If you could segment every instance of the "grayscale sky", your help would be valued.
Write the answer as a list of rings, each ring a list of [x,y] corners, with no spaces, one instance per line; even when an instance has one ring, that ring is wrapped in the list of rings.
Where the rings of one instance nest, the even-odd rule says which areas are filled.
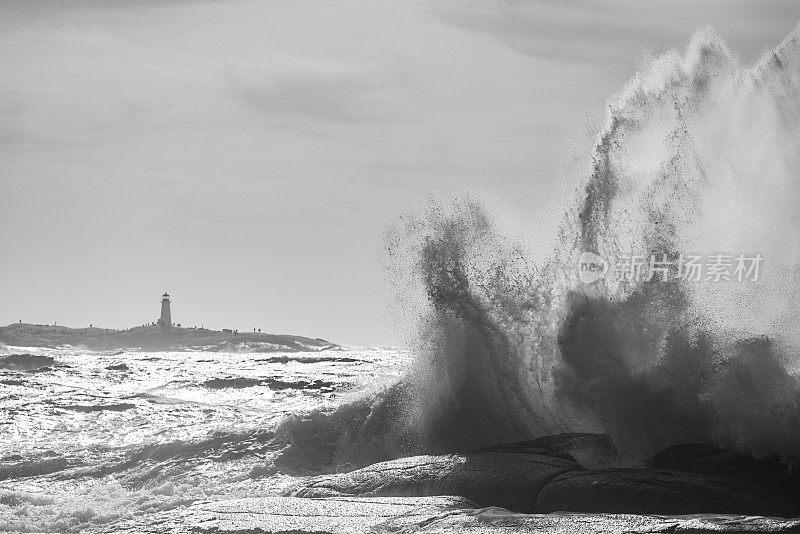
[[[396,342],[379,296],[381,243],[385,228],[405,210],[420,204],[430,191],[447,197],[473,185],[493,190],[513,215],[536,229],[532,241],[552,231],[563,209],[556,197],[566,189],[558,171],[580,124],[603,123],[605,100],[622,87],[646,53],[684,47],[696,28],[711,24],[745,62],[778,43],[800,20],[800,3],[738,0],[649,2],[641,0],[590,1],[404,0],[0,0],[0,323],[28,322],[125,327],[156,320],[162,291],[173,294],[173,319],[184,324],[301,334],[346,343],[372,344]]]

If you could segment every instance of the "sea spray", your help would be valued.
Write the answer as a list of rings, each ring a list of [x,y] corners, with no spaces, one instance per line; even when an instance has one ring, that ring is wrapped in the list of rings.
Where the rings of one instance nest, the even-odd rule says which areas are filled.
[[[562,363],[556,370],[559,400],[598,420],[625,454],[643,457],[678,442],[705,441],[758,454],[800,455],[800,388],[791,373],[797,368],[799,272],[800,260],[800,53],[796,31],[752,68],[741,67],[718,37],[707,29],[695,35],[684,57],[674,52],[660,58],[633,79],[610,107],[608,125],[598,141],[593,170],[580,214],[580,248],[607,257],[641,255],[674,258],[691,253],[761,254],[765,262],[757,281],[668,281],[658,278],[641,282],[607,279],[589,288],[576,286],[570,294],[559,338]]]
[[[427,206],[402,218],[388,233],[389,270],[415,328],[416,361],[402,382],[327,414],[319,413],[284,425],[281,430],[295,438],[286,455],[307,448],[319,433],[325,436],[327,452],[314,460],[332,470],[414,453],[471,450],[486,444],[520,440],[560,431],[606,431],[627,460],[644,459],[672,444],[701,441],[765,456],[800,457],[800,385],[794,373],[798,370],[800,267],[800,29],[752,67],[742,66],[712,30],[702,30],[695,35],[684,54],[672,51],[656,59],[633,78],[609,106],[607,125],[599,136],[584,193],[575,210],[569,208],[551,259],[534,263],[517,238],[506,233],[497,212],[469,193],[451,202],[431,200]],[[578,281],[576,258],[584,251],[609,259],[636,255],[674,261],[687,254],[758,254],[765,259],[757,280],[679,280],[657,275],[641,281],[606,277],[587,285]]]
[[[423,218],[412,221],[408,227],[408,241],[393,244],[391,250],[418,272],[421,289],[428,299],[419,339],[417,365],[410,378],[416,384],[421,396],[415,417],[417,425],[423,425],[429,446],[465,449],[557,431],[564,424],[551,409],[552,380],[548,367],[554,346],[552,334],[552,285],[548,275],[527,258],[523,246],[501,232],[502,227],[476,196],[467,196],[447,204],[431,200]]]
[[[509,442],[559,431],[571,425],[555,408],[553,370],[556,363],[559,298],[553,292],[564,285],[553,283],[558,277],[549,265],[538,267],[528,258],[523,245],[507,234],[499,215],[477,194],[468,194],[449,202],[432,198],[420,212],[408,214],[388,232],[387,248],[397,296],[404,304],[406,319],[415,323],[413,344],[417,356],[403,380],[345,404],[333,413],[313,413],[284,422],[276,432],[292,443],[275,462],[280,468],[292,472],[347,469],[390,458],[414,454],[465,451],[500,442]]]

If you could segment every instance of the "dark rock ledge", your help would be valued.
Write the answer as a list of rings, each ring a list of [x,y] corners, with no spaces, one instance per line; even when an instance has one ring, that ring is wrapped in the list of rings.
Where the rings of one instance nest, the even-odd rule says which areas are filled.
[[[180,523],[191,532],[332,533],[475,533],[542,532],[546,533],[775,532],[800,532],[800,519],[789,519],[800,514],[796,475],[776,459],[756,460],[748,456],[703,445],[682,445],[660,452],[643,468],[611,467],[617,454],[607,437],[582,434],[563,434],[524,442],[487,447],[473,453],[409,457],[371,465],[351,472],[311,477],[286,490],[284,496],[198,504],[186,509]],[[607,467],[589,468],[575,458],[582,456]]]
[[[796,493],[795,475],[791,474],[777,461],[757,461],[746,456],[703,445],[676,446],[659,453],[646,468],[613,467],[586,469],[571,456],[579,443],[582,450],[593,447],[601,451],[594,456],[613,456],[606,438],[598,436],[563,434],[520,443],[487,447],[476,453],[435,456],[416,456],[378,463],[352,472],[312,477],[289,491],[288,495],[304,497],[359,496],[423,496],[456,495],[470,499],[480,507],[497,506],[519,513],[579,512],[596,513],[666,514],[672,515],[709,513],[793,517],[800,515],[800,501]]]

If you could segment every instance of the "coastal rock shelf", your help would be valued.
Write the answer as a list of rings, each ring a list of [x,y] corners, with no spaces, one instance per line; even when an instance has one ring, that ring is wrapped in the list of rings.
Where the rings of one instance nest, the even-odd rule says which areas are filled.
[[[415,456],[376,464],[348,473],[321,476],[313,478],[298,488],[290,490],[291,495],[301,497],[326,497],[352,495],[371,496],[421,496],[458,495],[469,499],[481,506],[499,506],[513,510],[527,512],[537,511],[536,500],[547,483],[555,477],[581,467],[575,461],[539,455],[492,453],[475,453],[465,455]]]
[[[301,497],[362,496],[418,496],[459,495],[470,499],[480,506],[498,506],[517,512],[528,513],[569,512],[660,514],[713,513],[792,517],[798,514],[797,500],[789,493],[748,483],[736,478],[651,468],[584,469],[574,461],[546,456],[509,453],[476,453],[467,455],[419,456],[379,463],[348,473],[318,476],[290,491],[290,495]]]
[[[800,523],[795,472],[776,459],[760,459],[702,444],[677,445],[660,452],[643,468],[612,467],[620,458],[608,436],[589,434],[559,434],[522,442],[489,446],[468,454],[424,455],[382,462],[348,472],[308,477],[285,489],[284,495],[197,503],[163,521],[164,532],[337,534],[446,533],[506,534],[512,532],[565,533],[800,533]],[[590,468],[574,457],[588,458],[591,463],[607,462],[608,467]]]
[[[192,506],[183,513],[182,522],[188,532],[254,532],[315,533],[358,534],[376,531],[381,523],[391,520],[397,524],[420,525],[457,511],[472,511],[475,505],[464,499],[455,497],[398,498],[350,498],[308,499],[289,497],[265,497],[206,503]]]
[[[401,533],[438,534],[459,533],[482,534],[508,534],[512,532],[534,532],[542,534],[677,533],[710,534],[731,533],[800,533],[800,521],[750,516],[725,516],[703,515],[667,517],[652,515],[606,514],[518,514],[498,507],[477,508],[467,500],[454,497],[398,497],[305,499],[292,497],[265,497],[196,504],[184,510],[173,532],[213,533],[308,534],[380,534]]]
[[[668,448],[649,462],[654,467],[636,468],[615,467],[587,468],[572,457],[573,451],[596,452],[590,457],[614,457],[613,445],[601,436],[563,434],[525,442],[487,447],[476,453],[409,457],[374,464],[351,472],[322,475],[310,478],[287,490],[286,494],[299,497],[386,496],[424,496],[457,495],[471,500],[481,507],[498,506],[521,514],[558,512],[642,514],[730,514],[793,517],[800,515],[800,507],[794,475],[775,460],[760,460],[705,445],[685,445]]]

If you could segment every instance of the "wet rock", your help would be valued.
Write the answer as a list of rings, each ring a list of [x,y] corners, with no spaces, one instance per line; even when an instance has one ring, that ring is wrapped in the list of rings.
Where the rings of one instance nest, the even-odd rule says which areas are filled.
[[[653,516],[618,514],[517,514],[498,507],[476,508],[468,500],[452,497],[426,497],[420,498],[394,497],[305,499],[288,497],[264,497],[195,504],[162,522],[156,532],[232,533],[357,534],[396,534],[400,532],[413,532],[419,534],[508,534],[512,532],[535,532],[541,534],[599,534],[622,533],[632,534],[685,533],[701,534],[722,533],[800,533],[800,521],[748,516]],[[139,527],[119,531],[143,532]]]
[[[499,508],[485,508],[474,510],[457,510],[421,521],[414,517],[399,516],[376,525],[371,532],[378,534],[409,532],[417,534],[508,534],[514,532],[545,534],[642,534],[677,533],[696,534],[793,533],[800,532],[800,521],[748,516],[674,516],[670,517],[617,514],[515,514]]]
[[[482,506],[501,506],[514,511],[535,512],[539,492],[555,476],[581,467],[574,461],[550,456],[488,452],[462,455],[418,456],[378,463],[352,472],[314,477],[298,488],[288,490],[290,495],[302,497],[325,497],[350,495],[367,496],[423,496],[454,495],[467,498]]]
[[[800,513],[797,500],[792,493],[750,483],[736,477],[653,468],[585,469],[571,459],[548,455],[506,452],[481,452],[466,455],[417,456],[379,463],[351,472],[313,477],[287,491],[287,495],[304,497],[363,496],[422,496],[453,495],[465,497],[480,506],[499,506],[515,512],[532,513],[547,513],[556,511],[598,513],[671,514],[715,513],[794,517]]]
[[[798,491],[798,472],[775,457],[756,459],[749,455],[728,450],[705,444],[682,444],[667,448],[653,457],[647,464],[653,467],[713,475],[733,477],[757,486],[779,492],[800,495]]]
[[[583,467],[591,467],[606,466],[619,461],[619,454],[610,437],[604,434],[580,433],[562,433],[519,442],[493,445],[481,448],[477,452],[493,452],[546,455],[576,459]]]
[[[186,532],[238,533],[247,532],[309,534],[358,534],[373,532],[375,527],[386,520],[400,516],[413,523],[421,524],[454,511],[472,509],[474,505],[464,499],[454,497],[398,498],[352,498],[306,499],[287,497],[265,497],[205,503],[189,507],[184,513],[180,522]]]
[[[772,491],[745,483],[736,478],[658,469],[620,469],[581,470],[561,474],[553,478],[542,490],[536,506],[538,512],[560,511],[651,514],[699,514],[704,513],[737,514],[790,517],[798,516],[798,504],[791,494]]]

